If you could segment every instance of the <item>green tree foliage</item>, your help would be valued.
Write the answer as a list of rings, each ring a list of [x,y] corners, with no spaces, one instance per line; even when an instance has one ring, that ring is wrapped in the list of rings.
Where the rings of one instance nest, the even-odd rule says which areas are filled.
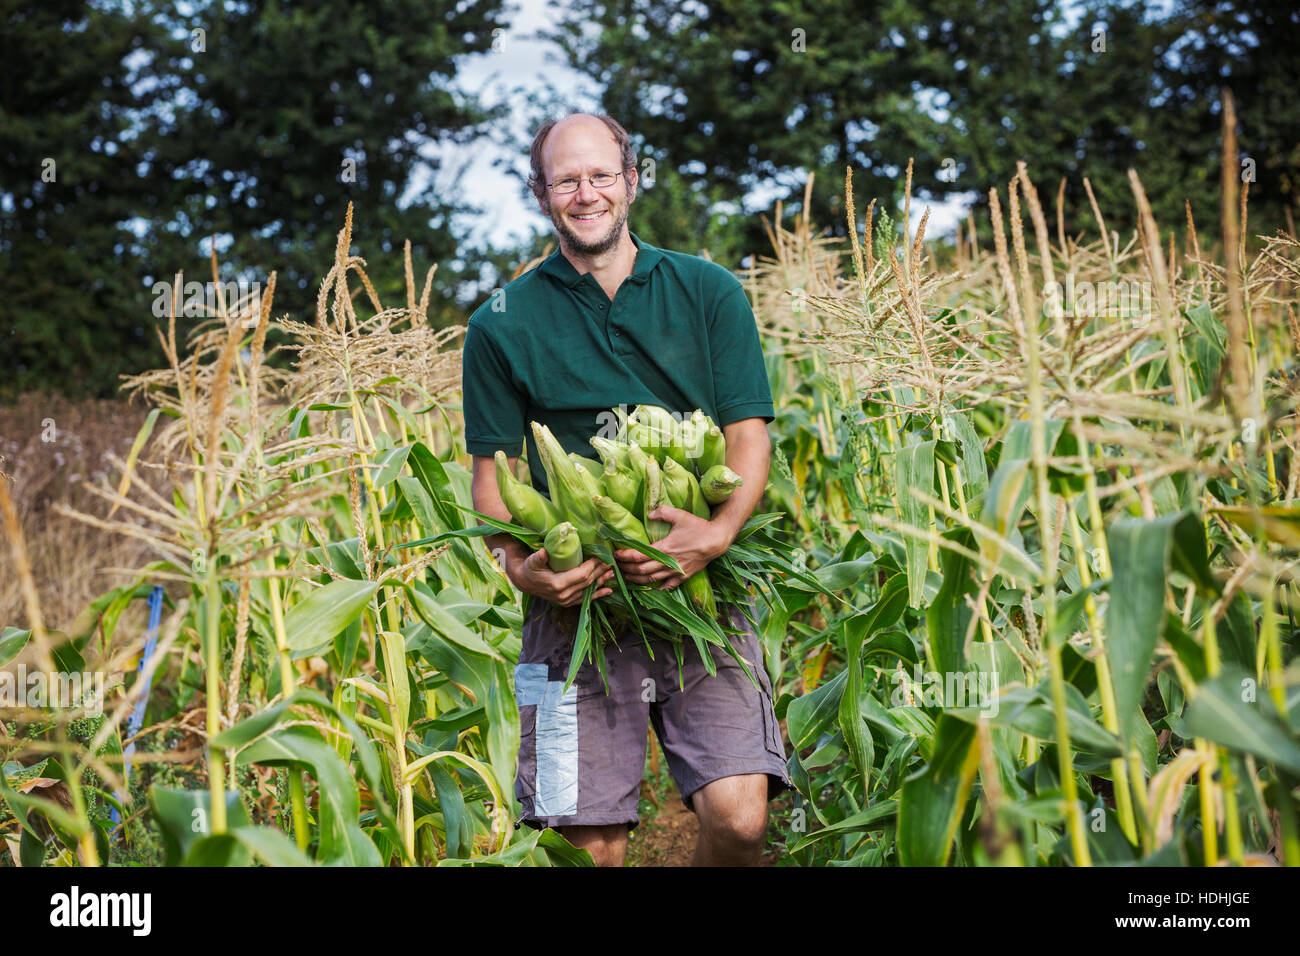
[[[142,368],[157,348],[138,269],[124,268],[136,239],[127,222],[157,209],[155,192],[137,170],[144,157],[137,116],[154,108],[167,93],[166,83],[138,53],[151,50],[165,55],[174,43],[142,6],[134,15],[73,0],[44,0],[26,3],[5,2],[0,10],[0,56],[5,64],[0,79],[0,302],[0,347],[6,354],[6,375],[0,378],[0,394],[35,386],[80,390],[115,386],[117,370]],[[122,61],[134,53],[144,61],[129,69]]]
[[[210,280],[209,237],[215,236],[225,281],[278,272],[275,311],[309,317],[349,200],[356,204],[354,230],[374,243],[361,251],[383,259],[372,278],[386,304],[403,305],[401,247],[410,238],[418,283],[429,265],[438,262],[440,283],[429,310],[435,323],[460,313],[451,296],[457,278],[477,279],[475,251],[457,245],[455,218],[473,211],[456,192],[454,179],[440,164],[438,148],[480,135],[493,115],[453,86],[457,57],[489,50],[502,6],[500,0],[299,4],[270,0],[231,4],[211,0],[178,10],[173,6],[9,2],[3,15],[6,70],[0,93],[0,290],[7,304],[4,335],[17,359],[3,387],[7,391],[42,386],[109,393],[120,375],[159,364],[155,285],[183,270],[186,282]],[[41,181],[43,157],[56,160],[57,180]]]
[[[373,276],[382,299],[403,303],[400,253],[408,237],[419,275],[434,262],[448,279],[459,271],[449,265],[461,252],[454,232],[456,215],[475,212],[458,197],[454,177],[441,165],[436,146],[468,142],[482,134],[493,114],[453,89],[457,56],[488,51],[501,8],[500,0],[463,3],[398,0],[363,4],[334,0],[305,5],[277,0],[261,0],[233,5],[212,1],[174,26],[187,31],[204,30],[203,47],[171,63],[193,102],[157,138],[152,178],[166,185],[166,205],[179,211],[174,223],[180,242],[161,245],[159,271],[166,275],[193,253],[195,240],[214,232],[235,237],[227,260],[233,265],[279,270],[276,303],[298,313],[315,308],[316,285],[329,262],[348,202],[355,203],[354,233],[370,237],[367,250],[388,269]],[[431,305],[431,312],[454,307],[448,298]]]
[[[841,195],[846,165],[853,165],[859,210],[873,196],[892,206],[908,157],[915,157],[914,187],[923,198],[972,191],[981,210],[991,187],[1007,183],[1024,159],[1049,210],[1064,178],[1066,228],[1096,230],[1081,180],[1089,176],[1110,227],[1130,229],[1136,214],[1126,170],[1138,169],[1162,225],[1182,223],[1184,198],[1192,198],[1200,224],[1216,229],[1220,139],[1218,101],[1223,83],[1252,90],[1249,100],[1237,95],[1243,150],[1257,149],[1260,176],[1269,175],[1272,192],[1253,186],[1258,222],[1281,223],[1283,205],[1294,204],[1298,169],[1295,111],[1284,104],[1299,14],[1266,0],[1229,13],[1229,4],[1192,0],[1160,13],[1140,4],[1092,0],[1072,6],[1069,19],[1054,0],[1017,0],[993,5],[957,0],[891,0],[869,5],[731,0],[577,0],[554,32],[573,66],[603,86],[602,106],[642,140],[645,149],[692,183],[696,203],[706,208],[715,188],[734,201],[762,181],[777,183],[777,196],[798,209],[808,173],[814,173],[813,218],[844,231]],[[735,249],[765,249],[761,223],[751,216]],[[664,242],[689,246],[697,233],[683,230]]]

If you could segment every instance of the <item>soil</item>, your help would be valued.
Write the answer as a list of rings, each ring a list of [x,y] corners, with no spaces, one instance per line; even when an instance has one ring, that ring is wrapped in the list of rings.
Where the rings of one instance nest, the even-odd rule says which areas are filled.
[[[630,833],[625,866],[690,867],[699,833],[698,817],[685,807],[675,784],[665,768],[661,768],[660,753],[657,742],[651,733],[646,775],[642,782],[640,810],[641,824]],[[769,842],[759,866],[777,866],[778,851]]]

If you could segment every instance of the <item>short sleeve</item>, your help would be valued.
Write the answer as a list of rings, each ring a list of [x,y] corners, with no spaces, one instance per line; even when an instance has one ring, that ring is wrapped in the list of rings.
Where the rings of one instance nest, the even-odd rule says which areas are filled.
[[[709,320],[709,342],[719,426],[723,427],[733,422],[748,418],[759,417],[771,422],[774,418],[774,409],[765,361],[755,318],[744,288],[736,278],[728,273],[718,295]]]
[[[462,389],[467,453],[473,456],[493,456],[497,450],[503,450],[510,457],[517,457],[523,449],[526,407],[504,355],[488,333],[479,325],[471,320],[467,329],[462,355]]]

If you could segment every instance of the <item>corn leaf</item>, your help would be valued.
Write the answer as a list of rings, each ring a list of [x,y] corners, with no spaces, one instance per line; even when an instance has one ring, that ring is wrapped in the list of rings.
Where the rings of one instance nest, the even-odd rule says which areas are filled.
[[[359,616],[379,586],[376,582],[364,580],[358,581],[344,579],[332,581],[312,592],[302,601],[294,605],[285,615],[285,627],[288,643],[295,659],[316,655],[327,646],[339,632]]]

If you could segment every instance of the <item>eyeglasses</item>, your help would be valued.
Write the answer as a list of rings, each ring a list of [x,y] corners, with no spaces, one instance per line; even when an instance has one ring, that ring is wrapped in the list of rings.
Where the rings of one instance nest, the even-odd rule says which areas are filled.
[[[600,189],[611,187],[623,173],[612,173],[602,172],[587,178],[568,178],[555,181],[546,185],[556,194],[567,194],[575,192],[580,188],[580,184],[584,181],[590,182],[593,188]]]

